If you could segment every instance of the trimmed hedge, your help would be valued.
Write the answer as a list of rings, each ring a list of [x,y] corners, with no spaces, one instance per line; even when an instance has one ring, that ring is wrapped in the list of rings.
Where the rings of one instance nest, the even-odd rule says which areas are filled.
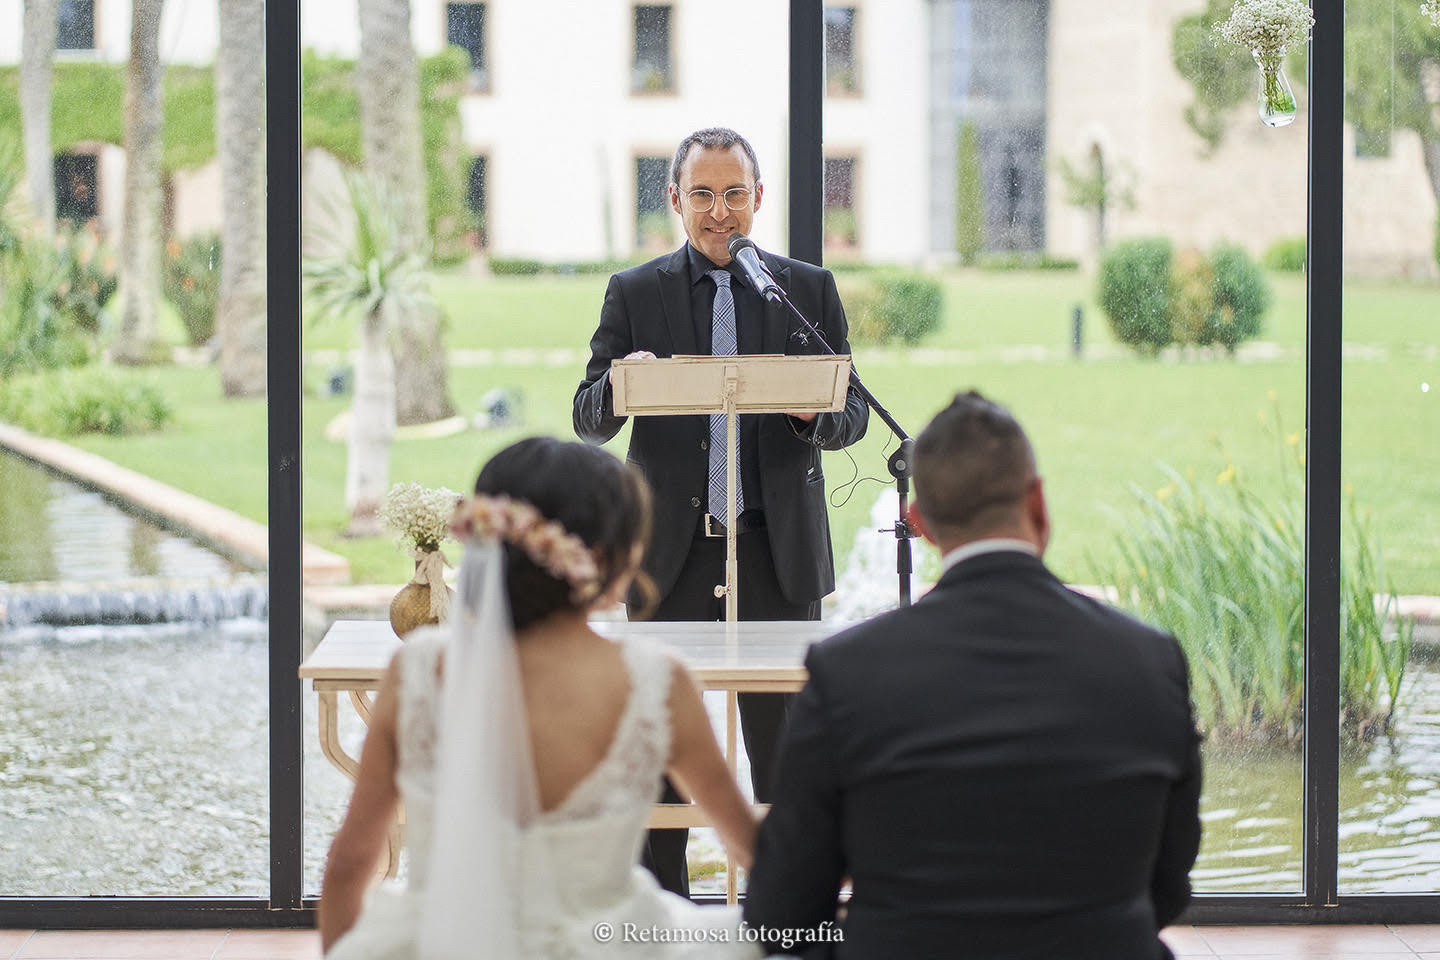
[[[173,412],[170,404],[157,387],[134,373],[93,365],[84,367],[13,378],[0,385],[0,417],[35,432],[50,435],[69,435],[83,433],[125,434],[158,429],[170,421]]]

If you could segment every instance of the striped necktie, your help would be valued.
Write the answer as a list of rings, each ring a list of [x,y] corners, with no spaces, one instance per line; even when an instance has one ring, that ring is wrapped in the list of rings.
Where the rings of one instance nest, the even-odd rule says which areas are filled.
[[[724,269],[708,271],[708,275],[716,285],[712,317],[712,356],[735,356],[739,350],[734,299],[730,286],[731,274]],[[726,486],[727,448],[726,416],[722,415],[710,415],[710,425],[708,495],[708,512],[718,518],[725,518],[727,514]],[[737,469],[737,487],[735,494],[737,516],[744,508],[743,486]]]

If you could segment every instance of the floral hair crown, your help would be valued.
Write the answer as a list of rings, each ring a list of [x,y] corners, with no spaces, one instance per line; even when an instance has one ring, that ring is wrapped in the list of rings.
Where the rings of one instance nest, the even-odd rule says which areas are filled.
[[[594,599],[600,593],[600,571],[593,553],[579,537],[569,532],[557,521],[548,519],[531,504],[502,495],[476,495],[458,501],[451,522],[451,531],[454,537],[462,541],[471,537],[494,538],[521,547],[534,563],[571,587],[571,599],[579,605]]]

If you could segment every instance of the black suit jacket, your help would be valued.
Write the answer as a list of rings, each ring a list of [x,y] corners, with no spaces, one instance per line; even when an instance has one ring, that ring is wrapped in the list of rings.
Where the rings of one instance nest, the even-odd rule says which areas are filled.
[[[820,599],[834,588],[833,560],[820,451],[840,449],[862,438],[868,423],[868,407],[852,385],[843,411],[821,414],[808,425],[779,414],[757,416],[757,444],[763,503],[746,505],[765,510],[771,548],[781,589],[789,602],[808,602]],[[663,358],[701,352],[692,317],[687,252],[682,249],[612,276],[603,303],[600,322],[591,342],[591,358],[573,400],[573,424],[578,437],[597,444],[610,440],[626,420],[614,415],[608,372],[612,360],[646,349]],[[673,585],[688,552],[708,496],[708,419],[700,416],[640,417],[632,428],[628,459],[640,467],[654,491],[654,530],[644,566],[664,596]],[[845,316],[832,275],[820,267],[761,251],[763,261],[800,310],[820,330],[837,353],[849,353]],[[783,309],[766,303],[763,331],[763,353],[803,354],[824,352]]]
[[[1035,557],[1000,551],[962,561],[911,608],[894,611],[815,645],[806,659],[810,679],[793,706],[782,750],[775,802],[761,829],[744,915],[750,926],[809,927],[834,919],[842,878],[853,877],[853,893],[835,957],[988,960],[1152,960],[1170,956],[1157,932],[1177,916],[1189,899],[1188,875],[1198,851],[1201,768],[1184,655],[1174,638],[1066,588]]]

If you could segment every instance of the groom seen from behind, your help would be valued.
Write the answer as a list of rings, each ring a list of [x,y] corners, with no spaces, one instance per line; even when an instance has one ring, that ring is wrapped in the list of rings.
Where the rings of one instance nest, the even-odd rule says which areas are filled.
[[[944,553],[944,572],[934,589],[911,607],[891,612],[812,647],[807,657],[808,682],[794,704],[782,748],[775,803],[762,826],[744,914],[751,928],[812,928],[837,918],[837,897],[846,876],[854,882],[836,958],[966,958],[970,960],[1157,960],[1171,955],[1157,934],[1186,906],[1199,838],[1200,759],[1184,656],[1174,638],[1065,587],[1040,560],[1049,541],[1049,517],[1033,451],[1019,423],[1004,408],[973,392],[956,397],[919,436],[915,452],[916,524]]]

